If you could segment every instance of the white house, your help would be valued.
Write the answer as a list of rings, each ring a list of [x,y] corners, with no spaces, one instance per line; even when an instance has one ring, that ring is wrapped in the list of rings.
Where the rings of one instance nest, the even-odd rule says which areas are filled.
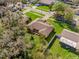
[[[66,29],[64,29],[61,35],[60,42],[64,43],[64,44],[72,47],[76,49],[79,49],[79,34],[68,30]]]

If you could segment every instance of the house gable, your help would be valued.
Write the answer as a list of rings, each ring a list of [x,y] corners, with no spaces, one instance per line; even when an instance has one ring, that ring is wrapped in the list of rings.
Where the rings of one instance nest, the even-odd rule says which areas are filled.
[[[66,44],[74,48],[76,48],[77,44],[77,43],[71,40],[64,37],[61,37],[60,40],[62,42],[65,44]]]

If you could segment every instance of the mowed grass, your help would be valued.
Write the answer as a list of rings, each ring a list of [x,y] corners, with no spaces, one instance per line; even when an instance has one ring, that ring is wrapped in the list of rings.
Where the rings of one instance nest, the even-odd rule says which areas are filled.
[[[58,39],[56,39],[56,40],[50,49],[50,53],[51,52],[53,57],[55,58],[53,59],[79,59],[79,56],[71,52],[70,51],[63,48],[62,48]],[[52,27],[53,25],[57,34],[61,34],[61,33],[64,28],[70,30],[74,31],[69,25],[65,23],[59,22],[52,18],[51,17],[48,21],[50,25],[51,23]],[[44,16],[45,15],[38,14],[40,13],[32,12],[32,11],[25,14],[33,19],[31,20],[35,20],[36,18],[40,18]],[[36,35],[32,35],[34,39],[34,44],[37,46],[34,48],[39,48],[41,44],[40,40],[41,40],[40,36]],[[30,35],[26,35],[27,38],[28,36],[27,40],[28,38],[28,42],[30,38],[28,37],[31,37],[31,33]]]
[[[54,57],[54,59],[60,59],[58,58],[63,59],[79,59],[79,56],[74,53],[69,51],[69,49],[65,50],[67,49],[62,48],[60,44],[58,39],[56,39],[56,40],[50,50],[50,51]]]
[[[38,6],[37,9],[42,10],[48,12],[50,10],[48,6]]]
[[[32,19],[32,21],[38,18],[40,18],[44,16],[44,15],[41,14],[36,12],[30,11],[31,12],[27,12],[26,15]]]
[[[66,29],[76,32],[77,30],[72,27],[70,27],[72,26],[68,24],[60,21],[58,21],[52,18],[51,17],[48,21],[48,23],[52,25],[55,29],[55,31],[57,34],[61,34],[62,30],[65,29]]]
[[[37,47],[41,46],[40,45],[41,37],[37,35],[34,35],[30,33],[26,33],[24,39],[24,40],[26,44],[32,41],[33,41],[33,42],[36,46]],[[33,38],[32,39],[32,37],[33,37]]]
[[[55,59],[79,59],[79,56],[75,54],[74,53],[69,51],[69,49],[67,50],[62,47],[61,46],[59,40],[60,39],[56,39],[56,40],[52,46],[50,50],[54,58]],[[70,26],[68,24],[56,21],[56,20],[51,18],[51,19],[48,20],[49,23],[54,26],[55,30],[57,34],[61,34],[61,33],[64,28],[70,30],[72,30]],[[74,31],[74,30],[73,29],[73,31]]]

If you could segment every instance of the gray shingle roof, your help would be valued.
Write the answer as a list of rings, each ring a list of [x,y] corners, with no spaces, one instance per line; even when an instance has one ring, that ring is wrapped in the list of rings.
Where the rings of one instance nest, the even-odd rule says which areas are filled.
[[[54,28],[50,25],[41,21],[37,20],[34,21],[29,24],[28,23],[28,27],[30,30],[34,30],[34,29],[38,30],[38,32],[46,37],[52,32]]]
[[[52,4],[55,0],[40,0],[40,3],[48,4]]]
[[[61,35],[61,36],[66,38],[75,42],[79,42],[79,34],[68,30],[64,29]]]

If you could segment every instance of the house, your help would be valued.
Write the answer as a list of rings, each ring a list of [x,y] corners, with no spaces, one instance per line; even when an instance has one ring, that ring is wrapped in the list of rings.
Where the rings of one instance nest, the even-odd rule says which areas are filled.
[[[40,4],[49,5],[53,4],[56,0],[39,0],[39,2]]]
[[[74,25],[79,26],[79,16],[77,15],[75,15],[73,19],[73,24],[76,24]]]
[[[68,30],[66,29],[65,28],[62,32],[60,40],[60,42],[66,45],[66,47],[71,47],[77,50],[79,50],[79,34]]]
[[[28,28],[33,32],[39,33],[40,34],[46,37],[48,37],[51,32],[54,31],[54,28],[50,25],[47,23],[43,21],[38,19],[39,20],[36,20],[34,21],[29,24],[28,23]]]

